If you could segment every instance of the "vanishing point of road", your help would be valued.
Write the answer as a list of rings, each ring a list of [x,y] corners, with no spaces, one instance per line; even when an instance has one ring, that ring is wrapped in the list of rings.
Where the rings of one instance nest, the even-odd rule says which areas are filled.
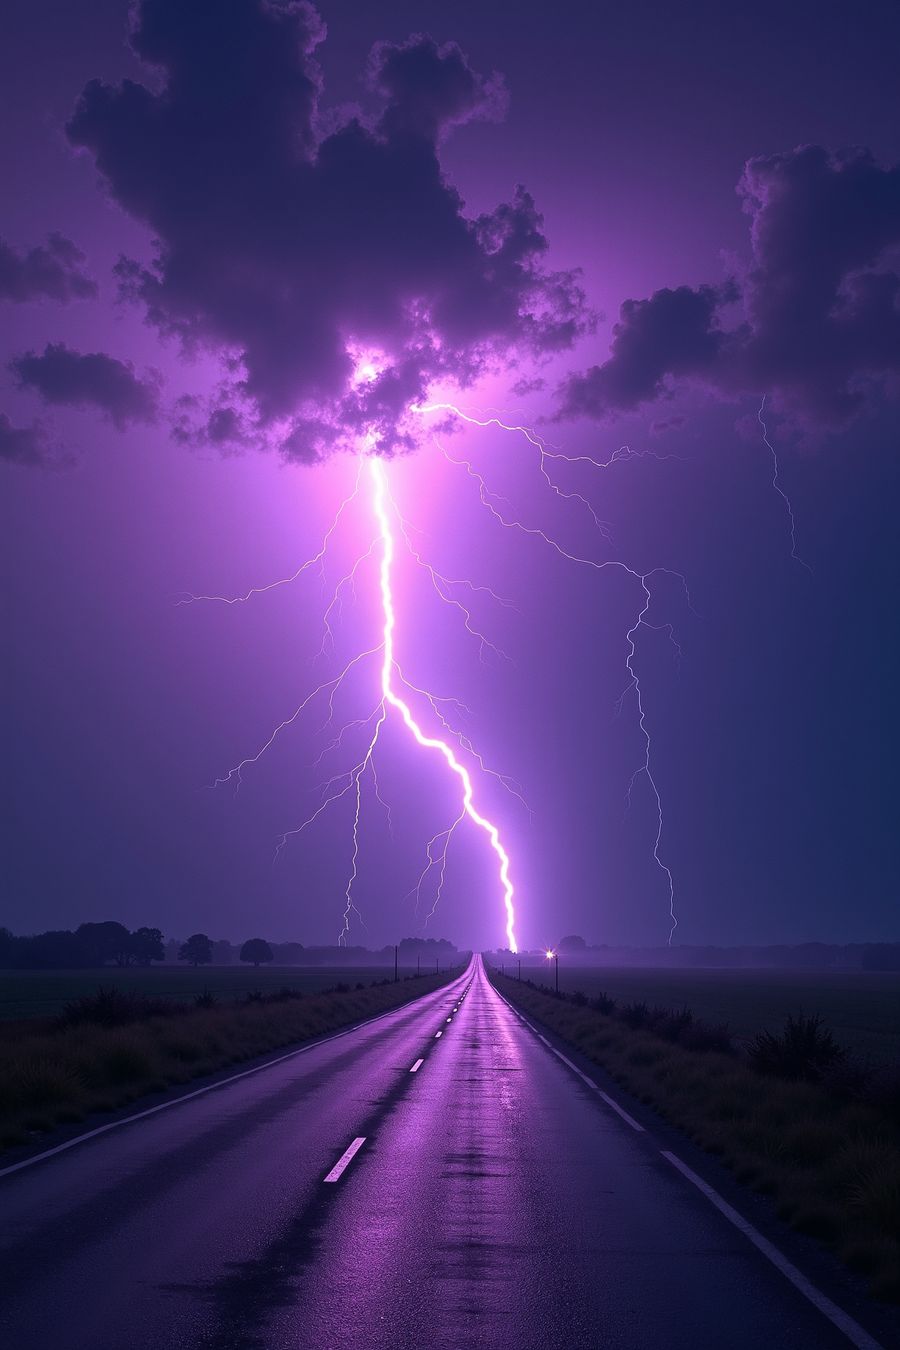
[[[792,1284],[634,1121],[536,1034],[494,990],[476,956],[462,977],[400,1009],[21,1167],[0,1175],[0,1343],[12,1350],[425,1350],[842,1350],[877,1343],[842,1330]]]

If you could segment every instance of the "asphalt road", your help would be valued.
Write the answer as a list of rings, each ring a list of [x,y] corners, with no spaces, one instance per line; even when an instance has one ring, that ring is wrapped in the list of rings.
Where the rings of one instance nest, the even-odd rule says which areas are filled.
[[[638,1133],[528,1029],[491,988],[478,959],[457,982],[383,1018],[259,1071],[0,1178],[0,1342],[10,1350],[238,1350],[428,1350],[533,1350],[845,1350],[851,1342],[668,1162],[647,1133]],[[364,1140],[336,1180],[325,1180],[357,1139]]]

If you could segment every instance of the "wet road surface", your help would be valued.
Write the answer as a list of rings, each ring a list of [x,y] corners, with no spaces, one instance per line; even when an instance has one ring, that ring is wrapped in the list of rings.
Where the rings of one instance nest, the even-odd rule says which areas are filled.
[[[477,958],[462,978],[404,1008],[252,1074],[0,1178],[0,1343],[12,1350],[404,1350],[539,1350],[844,1350],[851,1343],[667,1162],[647,1134],[637,1132],[551,1052],[492,989]]]

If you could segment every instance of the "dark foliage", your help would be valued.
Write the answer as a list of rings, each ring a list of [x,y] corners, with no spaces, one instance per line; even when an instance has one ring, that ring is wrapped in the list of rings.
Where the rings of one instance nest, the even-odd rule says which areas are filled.
[[[623,1006],[618,1013],[620,1020],[633,1029],[647,1027],[651,1019],[650,1009],[645,1001],[636,1001]]]
[[[845,1052],[819,1016],[806,1016],[801,1013],[796,1018],[788,1015],[783,1032],[779,1036],[765,1030],[756,1036],[748,1051],[749,1062],[760,1073],[793,1080],[817,1081],[845,1057]]]
[[[57,1024],[62,1027],[90,1024],[108,1027],[118,1027],[160,1016],[172,1016],[186,1011],[186,1005],[174,999],[146,997],[122,991],[115,987],[99,986],[96,993],[78,998],[67,1004],[57,1019]]]

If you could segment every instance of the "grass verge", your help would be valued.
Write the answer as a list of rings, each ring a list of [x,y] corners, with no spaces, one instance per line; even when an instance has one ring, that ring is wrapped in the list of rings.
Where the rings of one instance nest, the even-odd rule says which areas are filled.
[[[692,1050],[603,1012],[490,971],[490,977],[503,994],[603,1068],[627,1090],[728,1166],[739,1181],[772,1198],[780,1218],[831,1248],[852,1270],[865,1276],[873,1296],[900,1303],[900,1131],[892,1120],[871,1106],[838,1098],[819,1083],[768,1078],[755,1071],[744,1057],[714,1049]]]
[[[178,1085],[392,1009],[441,987],[459,974],[458,970],[352,988],[348,987],[305,996],[292,989],[248,997],[247,1002],[218,1005],[212,996],[200,996],[194,1008],[175,1005],[174,1011],[159,1000],[119,999],[129,1004],[109,1025],[110,990],[80,1001],[54,1023],[12,1023],[0,1036],[0,1149],[20,1145],[57,1126],[80,1121],[90,1113],[116,1110],[146,1095]]]

